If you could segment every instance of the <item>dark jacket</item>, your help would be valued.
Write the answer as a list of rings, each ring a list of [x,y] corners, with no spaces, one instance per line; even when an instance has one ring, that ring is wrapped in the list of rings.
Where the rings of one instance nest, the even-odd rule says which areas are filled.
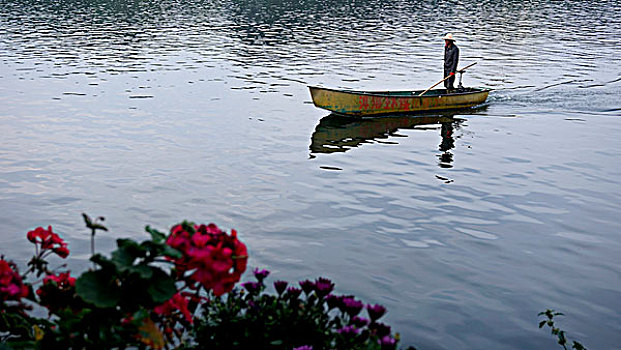
[[[445,46],[444,61],[444,72],[446,77],[450,73],[456,73],[459,57],[459,50],[453,41],[452,46]]]

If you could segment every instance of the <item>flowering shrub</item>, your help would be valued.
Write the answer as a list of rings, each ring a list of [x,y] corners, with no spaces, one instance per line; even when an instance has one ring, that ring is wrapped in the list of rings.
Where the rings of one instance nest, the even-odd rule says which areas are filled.
[[[202,317],[198,318],[194,333],[197,344],[196,349],[295,349],[299,350],[320,349],[396,349],[399,335],[392,335],[390,327],[378,321],[387,310],[382,306],[365,304],[350,295],[342,296],[332,294],[335,284],[325,278],[319,278],[314,281],[306,280],[299,282],[300,289],[284,281],[276,280],[273,285],[277,295],[267,294],[264,280],[269,275],[269,271],[256,269],[254,273],[256,281],[242,283],[243,289],[234,289],[226,297],[214,298],[204,306]],[[362,313],[363,308],[367,311],[368,319]]]
[[[299,283],[299,288],[284,281],[274,281],[275,295],[267,294],[264,281],[270,273],[266,270],[254,270],[255,281],[243,283],[243,289],[235,288],[247,266],[248,255],[246,246],[238,239],[235,229],[229,234],[212,224],[206,225],[183,222],[172,227],[168,235],[146,226],[151,238],[140,243],[130,239],[117,239],[117,248],[108,257],[94,253],[94,240],[91,244],[93,267],[76,277],[69,271],[49,270],[47,258],[54,256],[64,259],[69,255],[68,245],[52,229],[39,227],[27,233],[27,239],[35,245],[35,253],[24,274],[20,275],[17,265],[0,256],[0,349],[33,349],[149,348],[158,349],[168,348],[285,349],[396,349],[398,337],[391,334],[390,327],[378,321],[386,311],[380,305],[366,305],[352,296],[333,295],[334,285],[329,279],[306,280]],[[102,216],[94,220],[83,214],[93,240],[97,231],[107,231]],[[43,310],[47,310],[48,318],[34,317]],[[28,281],[29,274],[35,277],[33,282]],[[361,316],[365,308],[369,318]]]

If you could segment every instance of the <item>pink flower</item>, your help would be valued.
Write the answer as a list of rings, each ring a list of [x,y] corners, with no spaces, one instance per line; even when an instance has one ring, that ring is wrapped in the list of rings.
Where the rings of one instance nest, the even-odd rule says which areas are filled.
[[[325,299],[328,305],[329,310],[331,310],[338,307],[340,308],[340,306],[342,303],[342,301],[343,297],[334,295],[332,294],[328,294]]]
[[[253,273],[255,277],[258,281],[260,283],[262,283],[265,278],[270,274],[270,271],[269,271],[265,269],[259,269],[258,267],[254,269]]]
[[[359,330],[355,327],[351,325],[348,325],[336,331],[340,334],[349,337],[356,336],[359,332]]]
[[[23,284],[21,276],[20,276],[14,263],[0,259],[0,301],[12,300],[19,301],[23,298],[29,296],[29,290],[27,286]]]
[[[21,292],[21,288],[18,285],[14,284],[9,284],[4,290],[7,294],[11,295],[16,296]]]
[[[280,280],[274,282],[274,286],[279,296],[282,295],[286,288],[287,288],[288,282]]]
[[[329,279],[320,277],[316,280],[314,285],[315,287],[315,291],[318,296],[322,298],[329,294],[334,288],[334,283],[330,280]]]
[[[287,293],[290,297],[290,298],[294,300],[298,299],[302,291],[301,289],[294,287],[291,287],[287,288]]]
[[[364,305],[361,301],[355,300],[355,298],[353,297],[344,297],[342,300],[341,310],[348,313],[351,317],[355,316],[360,312]]]
[[[309,295],[313,290],[315,286],[315,285],[312,281],[308,280],[303,280],[305,281],[300,281],[299,284],[306,295]]]
[[[260,292],[261,288],[261,283],[255,282],[246,282],[241,285],[251,294],[257,294]]]
[[[382,323],[376,322],[371,322],[368,327],[372,334],[374,334],[381,338],[382,337],[389,336],[391,331],[391,327]]]
[[[350,321],[352,324],[359,328],[361,328],[365,326],[369,323],[369,320],[365,318],[357,316],[354,316]]]
[[[380,344],[382,350],[391,350],[396,349],[397,344],[397,340],[393,338],[389,335],[386,335],[379,340],[379,344]]]
[[[371,321],[375,321],[383,316],[386,311],[385,307],[382,306],[378,304],[374,305],[368,304],[366,307],[368,313],[371,319]]]

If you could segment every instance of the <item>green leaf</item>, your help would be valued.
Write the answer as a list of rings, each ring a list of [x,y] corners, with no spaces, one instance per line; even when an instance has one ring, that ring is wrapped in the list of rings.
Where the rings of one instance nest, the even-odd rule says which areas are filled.
[[[83,213],[82,214],[83,218],[87,227],[93,230],[92,235],[94,235],[96,230],[100,229],[98,230],[108,231],[108,229],[104,226],[98,223],[97,224],[97,220],[102,220],[103,222],[104,218],[102,217],[98,217],[94,222],[87,214]]]
[[[104,226],[100,224],[95,223],[91,225],[90,228],[93,229],[97,230],[97,229],[105,231],[108,231],[108,229]]]
[[[574,341],[573,344],[572,348],[576,350],[587,350],[582,344],[576,341]]]
[[[174,280],[171,277],[161,270],[157,268],[152,268],[153,272],[153,276],[150,278],[148,288],[147,286],[147,291],[150,295],[154,303],[159,304],[163,303],[171,298],[177,291]]]
[[[90,218],[86,213],[82,213],[83,218],[87,227],[90,228],[91,228],[92,224],[92,220]]]
[[[179,251],[167,245],[164,248],[164,252],[163,252],[165,256],[173,258],[179,258],[183,257],[183,254]]]
[[[195,224],[192,222],[186,221],[184,220],[181,224],[182,228],[187,232],[191,234],[194,234],[195,232],[195,227],[194,229]]]
[[[565,331],[560,331],[558,335],[559,340],[559,344],[564,345],[566,342]]]
[[[91,261],[100,266],[104,269],[111,269],[116,271],[116,266],[111,260],[104,256],[98,253],[97,253],[90,258]]]
[[[145,250],[146,254],[150,259],[151,261],[166,254],[165,253],[169,247],[164,243],[159,243],[152,241],[145,241],[141,243],[141,247]]]
[[[539,328],[541,328],[545,325],[546,321],[544,320],[543,322],[542,320],[539,324]]]
[[[117,239],[117,244],[118,248],[122,249],[126,249],[133,254],[135,254],[137,257],[139,253],[140,253],[144,251],[144,249],[135,241],[131,239]]]
[[[118,286],[114,277],[100,270],[96,271],[89,271],[82,274],[76,281],[76,293],[85,301],[101,308],[108,308],[116,306],[120,299],[120,295]]]
[[[136,273],[140,278],[145,279],[147,280],[152,278],[154,271],[158,269],[149,266],[145,264],[138,264],[140,265],[133,266],[127,270],[131,273]]]
[[[165,234],[155,229],[154,229],[147,225],[145,228],[145,232],[146,230],[151,236],[153,241],[158,242],[156,243],[161,243],[165,240],[166,236]]]
[[[145,252],[149,252],[151,255],[155,254],[159,254],[159,253],[163,248],[163,244],[161,243],[157,243],[152,240],[148,240],[140,243],[140,246]]]
[[[30,340],[18,341],[14,341],[10,340],[6,343],[1,343],[0,346],[0,350],[4,350],[23,349],[34,349],[35,347],[35,342]]]
[[[112,261],[121,272],[124,272],[133,266],[134,262],[137,258],[127,249],[122,248],[112,252]]]
[[[136,259],[144,257],[146,252],[146,249],[134,241],[130,239],[118,239],[117,242],[118,248],[112,254],[112,261],[120,267],[129,267],[133,265]]]

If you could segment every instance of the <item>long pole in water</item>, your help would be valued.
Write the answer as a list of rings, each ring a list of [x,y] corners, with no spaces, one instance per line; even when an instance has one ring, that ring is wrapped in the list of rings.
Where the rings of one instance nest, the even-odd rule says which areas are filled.
[[[418,96],[422,96],[423,95],[430,90],[441,83],[448,79],[452,75],[448,75],[443,79],[430,87],[418,95]],[[461,69],[455,72],[462,73],[467,69],[476,64],[478,63],[476,62],[473,63]]]

